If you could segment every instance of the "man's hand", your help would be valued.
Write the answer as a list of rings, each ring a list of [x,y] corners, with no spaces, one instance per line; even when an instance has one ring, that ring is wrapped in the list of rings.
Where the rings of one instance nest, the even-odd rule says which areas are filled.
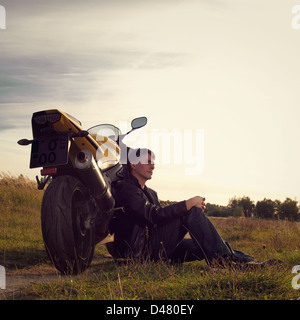
[[[188,211],[193,207],[195,207],[200,208],[203,212],[205,209],[205,198],[204,198],[200,196],[196,196],[187,200],[186,201],[186,207]]]

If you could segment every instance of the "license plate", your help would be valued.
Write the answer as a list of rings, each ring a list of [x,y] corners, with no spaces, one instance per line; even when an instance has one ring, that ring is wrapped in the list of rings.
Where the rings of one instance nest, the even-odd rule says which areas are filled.
[[[64,165],[68,163],[68,158],[69,140],[68,135],[63,134],[61,135],[50,136],[42,137],[33,141],[31,151],[30,168],[44,167]]]

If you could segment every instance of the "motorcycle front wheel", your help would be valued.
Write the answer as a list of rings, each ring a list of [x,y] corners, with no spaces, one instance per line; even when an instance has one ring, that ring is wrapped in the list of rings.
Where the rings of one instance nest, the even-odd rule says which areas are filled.
[[[95,245],[95,228],[92,219],[92,214],[90,206],[90,197],[87,189],[82,182],[72,176],[66,175],[55,178],[50,184],[45,191],[42,203],[41,215],[42,231],[45,247],[49,257],[59,271],[64,274],[76,274],[81,273],[88,268],[93,258]]]

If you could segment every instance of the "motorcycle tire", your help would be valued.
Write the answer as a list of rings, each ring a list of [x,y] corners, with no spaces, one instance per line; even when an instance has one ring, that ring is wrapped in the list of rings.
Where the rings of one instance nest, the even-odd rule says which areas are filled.
[[[95,229],[92,218],[92,214],[90,206],[90,197],[87,189],[82,182],[73,176],[65,175],[56,178],[52,181],[45,191],[42,203],[41,215],[42,231],[45,247],[49,257],[59,271],[64,274],[76,274],[81,273],[88,268],[93,258],[95,245]]]

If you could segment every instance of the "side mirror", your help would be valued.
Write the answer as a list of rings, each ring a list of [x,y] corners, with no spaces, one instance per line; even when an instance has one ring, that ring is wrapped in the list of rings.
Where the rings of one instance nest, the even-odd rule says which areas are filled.
[[[121,134],[118,138],[117,143],[120,144],[125,137],[127,135],[136,129],[140,128],[146,125],[147,123],[147,118],[145,117],[141,117],[133,119],[131,123],[131,127],[132,129],[125,134]]]
[[[131,124],[132,130],[140,128],[146,125],[147,123],[147,118],[145,117],[138,117],[140,118],[136,118],[132,120]]]

